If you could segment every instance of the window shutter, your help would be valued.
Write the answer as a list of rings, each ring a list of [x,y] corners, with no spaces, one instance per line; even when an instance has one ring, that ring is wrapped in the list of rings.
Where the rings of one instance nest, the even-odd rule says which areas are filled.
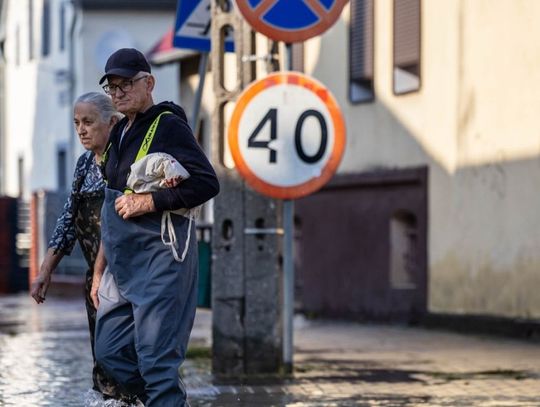
[[[374,4],[373,0],[352,0],[350,4],[351,10],[351,17],[350,40],[351,47],[350,54],[350,74],[351,80],[356,80],[360,81],[373,79],[374,69],[374,65],[373,61],[374,57],[373,41],[374,37],[373,10]]]
[[[421,77],[420,63],[421,53],[420,45],[421,43],[421,7],[420,0],[394,0],[394,14],[393,55],[394,59],[393,64],[393,86],[395,95],[417,91],[420,89]]]
[[[420,57],[420,0],[395,0],[394,7],[394,64],[400,67],[406,67],[419,63]]]

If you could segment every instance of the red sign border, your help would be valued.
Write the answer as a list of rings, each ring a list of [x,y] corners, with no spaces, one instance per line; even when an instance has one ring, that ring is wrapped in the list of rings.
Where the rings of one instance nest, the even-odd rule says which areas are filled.
[[[342,158],[346,142],[345,123],[340,108],[332,94],[319,82],[314,79],[302,74],[294,72],[278,72],[270,75],[253,83],[242,92],[234,109],[228,129],[228,140],[231,153],[237,169],[240,174],[252,188],[264,195],[279,199],[294,199],[306,196],[318,190],[329,181],[337,169]],[[259,178],[249,167],[242,156],[238,141],[238,131],[241,118],[250,101],[261,91],[280,84],[296,85],[306,88],[318,96],[327,107],[333,123],[334,131],[334,145],[329,159],[322,169],[321,174],[317,177],[298,185],[287,187],[277,186],[266,182]]]
[[[236,0],[236,4],[242,15],[255,30],[274,40],[289,43],[301,42],[319,35],[331,27],[337,20],[340,16],[344,7],[349,0],[336,0],[336,2],[329,12],[316,24],[308,28],[297,30],[292,30],[278,29],[271,26],[264,22],[260,17],[265,12],[268,7],[264,8],[264,4],[258,8],[257,12],[254,12],[252,8],[247,4],[247,0]],[[307,0],[308,6],[312,5],[313,0]],[[325,7],[319,5],[320,9]]]

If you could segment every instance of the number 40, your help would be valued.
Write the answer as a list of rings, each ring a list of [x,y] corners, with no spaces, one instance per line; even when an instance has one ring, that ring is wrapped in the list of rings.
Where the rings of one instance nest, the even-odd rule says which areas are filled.
[[[323,157],[328,141],[328,133],[325,119],[319,111],[310,109],[303,112],[296,123],[294,135],[294,141],[296,152],[301,160],[309,164],[313,164],[317,162]],[[248,140],[248,148],[265,148],[269,150],[269,163],[277,163],[277,151],[268,146],[270,142],[277,139],[277,108],[271,108],[253,131]],[[321,131],[321,139],[319,148],[314,155],[308,155],[304,150],[302,143],[302,130],[304,122],[308,117],[313,117],[317,119],[319,123]],[[270,121],[270,140],[257,140],[258,135],[264,127],[267,121]]]

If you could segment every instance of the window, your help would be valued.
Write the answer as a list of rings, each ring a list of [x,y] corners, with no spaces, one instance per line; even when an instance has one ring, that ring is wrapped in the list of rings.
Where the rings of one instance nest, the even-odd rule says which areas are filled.
[[[50,21],[50,4],[49,0],[44,0],[43,4],[42,25],[42,56],[47,56],[50,52],[50,32],[51,28]]]
[[[412,92],[419,90],[421,81],[420,50],[420,0],[394,0],[393,67],[393,88],[395,94],[400,94]]]
[[[415,215],[404,211],[400,211],[394,214],[390,221],[390,284],[393,289],[415,289],[416,285],[415,281],[418,273],[418,242],[417,221]]]
[[[22,197],[24,194],[25,185],[24,184],[24,158],[21,156],[18,157],[17,170],[18,181],[19,191],[19,197]]]
[[[32,60],[34,56],[33,42],[34,40],[34,28],[33,23],[34,19],[33,4],[33,0],[28,0],[28,27],[29,55],[29,60]]]
[[[351,20],[349,38],[349,48],[350,52],[349,59],[349,96],[352,103],[368,102],[374,100],[374,0],[351,0],[350,4],[351,16]]]

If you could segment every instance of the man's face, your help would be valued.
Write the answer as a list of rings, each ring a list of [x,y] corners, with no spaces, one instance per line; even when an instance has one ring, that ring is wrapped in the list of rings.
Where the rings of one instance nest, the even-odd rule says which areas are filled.
[[[112,75],[108,77],[109,93],[116,108],[120,112],[126,115],[135,114],[142,111],[147,106],[151,96],[153,82],[150,74],[141,72],[130,79]]]

